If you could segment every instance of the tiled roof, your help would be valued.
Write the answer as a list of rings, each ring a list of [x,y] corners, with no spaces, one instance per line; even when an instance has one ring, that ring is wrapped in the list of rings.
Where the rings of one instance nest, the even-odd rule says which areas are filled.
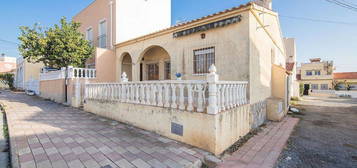
[[[333,76],[334,79],[357,79],[357,72],[344,72],[340,73],[334,73]]]
[[[288,71],[292,71],[294,67],[295,63],[286,63],[286,70]]]
[[[177,28],[197,22],[207,19],[217,16],[227,13],[235,11],[243,8],[248,7],[256,3],[252,2],[248,2],[248,3],[228,9],[212,14],[196,19],[192,20],[182,23],[177,24],[167,28],[153,32],[149,34],[139,37],[132,39],[121,43],[115,44],[118,45],[131,41],[134,41],[138,39],[152,35],[163,32]]]

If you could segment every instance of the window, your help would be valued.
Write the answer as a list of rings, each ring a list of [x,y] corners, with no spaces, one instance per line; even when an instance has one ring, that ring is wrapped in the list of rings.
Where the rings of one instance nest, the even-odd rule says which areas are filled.
[[[312,84],[311,87],[312,90],[318,90],[318,84]]]
[[[312,76],[312,71],[306,71],[306,76]]]
[[[148,72],[148,80],[159,80],[159,66],[156,62],[155,64],[147,64]]]
[[[98,43],[98,47],[103,48],[107,48],[107,24],[105,20],[103,22],[102,20],[99,24],[99,30]]]
[[[328,90],[328,84],[321,84],[320,86],[321,90]]]
[[[88,28],[86,32],[86,41],[87,39],[92,47],[93,45],[93,29],[92,28]]]
[[[165,61],[165,68],[164,66],[165,70],[165,80],[170,80],[171,78],[171,64],[168,60],[166,63]]]
[[[317,76],[321,75],[321,71],[319,70],[315,70],[315,75],[319,75]]]
[[[195,50],[194,51],[194,61],[193,59],[194,67],[194,74],[204,74],[209,72],[209,67],[213,64],[215,64],[215,48],[213,47],[208,47],[210,48],[206,48]]]

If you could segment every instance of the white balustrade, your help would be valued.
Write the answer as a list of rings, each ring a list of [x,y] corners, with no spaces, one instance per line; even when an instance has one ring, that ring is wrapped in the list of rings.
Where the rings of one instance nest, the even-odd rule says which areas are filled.
[[[78,68],[68,67],[68,77],[71,78],[95,78],[96,76],[96,70],[94,69],[82,68]]]
[[[52,80],[65,79],[66,77],[66,72],[67,70],[67,78],[72,79],[85,78],[89,79],[94,78],[96,78],[96,71],[95,69],[79,68],[74,68],[70,66],[66,69],[67,68],[62,68],[61,70],[53,71],[45,71],[41,73],[40,74],[40,80],[43,81],[48,80]]]
[[[86,84],[86,99],[91,100],[117,101],[127,103],[131,103],[169,108],[189,111],[202,112],[206,112],[209,114],[214,114],[240,106],[248,103],[247,96],[247,92],[248,82],[232,81],[219,81],[218,76],[215,72],[215,68],[213,68],[206,80],[199,81],[195,80],[178,80],[156,81],[126,82],[125,75],[122,76],[122,83],[103,84],[99,83],[95,84]]]

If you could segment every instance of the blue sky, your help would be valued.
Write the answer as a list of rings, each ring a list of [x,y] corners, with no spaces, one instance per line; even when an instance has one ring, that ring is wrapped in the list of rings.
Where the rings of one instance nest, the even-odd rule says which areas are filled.
[[[299,20],[282,17],[280,21],[282,27],[283,35],[287,37],[294,37],[297,41],[298,62],[305,62],[312,57],[319,57],[325,60],[334,60],[337,71],[357,71],[357,12],[348,10],[322,0],[273,0],[273,9],[283,16],[288,16],[310,18],[352,23],[350,24],[337,24],[316,22],[316,21]],[[12,42],[18,42],[17,37],[19,33],[18,26],[25,25],[29,26],[36,22],[46,26],[55,24],[63,16],[70,18],[82,9],[92,2],[92,0],[15,0],[7,1],[3,0],[0,6],[0,53],[4,53],[10,56],[18,56],[17,48],[15,44],[1,41],[6,40]],[[172,19],[174,24],[178,20],[190,20],[242,4],[248,2],[248,0],[172,0]],[[356,0],[344,0],[349,2],[357,4]]]

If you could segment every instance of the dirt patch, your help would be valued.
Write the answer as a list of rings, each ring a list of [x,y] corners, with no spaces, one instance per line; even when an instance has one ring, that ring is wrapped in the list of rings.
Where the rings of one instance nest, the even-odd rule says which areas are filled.
[[[281,155],[276,165],[276,168],[312,168],[316,167],[333,168],[342,168],[357,167],[357,147],[356,143],[357,135],[356,123],[357,119],[357,99],[325,98],[312,98],[306,97],[304,100],[299,102],[299,109],[304,108],[303,113],[306,115],[295,116],[301,119],[290,138],[287,146]]]
[[[261,125],[259,128],[254,129],[248,133],[248,134],[241,138],[235,143],[225,151],[223,153],[221,156],[223,156],[227,154],[230,155],[237,151],[238,151],[238,149],[244,145],[248,140],[256,135],[263,130],[266,126],[266,124]]]

